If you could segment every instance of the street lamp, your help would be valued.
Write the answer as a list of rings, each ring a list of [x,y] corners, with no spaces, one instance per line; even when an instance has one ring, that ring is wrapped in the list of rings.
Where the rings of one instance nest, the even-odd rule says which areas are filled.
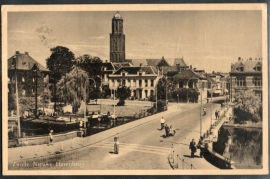
[[[211,118],[211,123],[210,123],[212,127],[212,102],[213,88],[212,81],[210,81],[211,87],[211,102],[210,106]]]
[[[18,91],[17,72],[17,56],[16,54],[13,58],[12,66],[14,66],[15,72],[15,82],[16,98],[16,104],[17,112],[18,128],[18,135],[19,139],[21,137],[21,133],[20,120],[19,104],[19,100],[18,97],[19,99]]]
[[[35,117],[37,117],[37,91],[38,83],[37,85],[38,78],[37,74],[39,69],[38,66],[38,64],[35,64],[34,68],[32,69],[35,73]]]
[[[200,109],[201,107],[200,112],[200,136],[202,136],[202,80],[200,80],[200,90],[201,88],[200,96],[201,100],[200,98],[201,102],[201,106]]]

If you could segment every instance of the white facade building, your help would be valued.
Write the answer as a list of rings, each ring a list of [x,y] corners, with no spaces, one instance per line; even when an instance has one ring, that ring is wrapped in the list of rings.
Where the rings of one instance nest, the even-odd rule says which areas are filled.
[[[110,75],[109,76],[109,87],[111,90],[111,97],[115,96],[114,95],[114,90],[117,90],[118,87],[124,85],[131,88],[131,97],[142,99],[148,98],[150,96],[155,94],[156,88],[157,83],[161,76],[160,76],[158,71],[155,67],[151,66],[134,67],[130,66],[131,67],[122,67],[119,69],[114,73]]]

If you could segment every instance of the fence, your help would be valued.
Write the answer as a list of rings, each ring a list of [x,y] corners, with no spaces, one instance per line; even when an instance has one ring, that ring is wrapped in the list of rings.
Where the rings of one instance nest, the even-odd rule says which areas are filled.
[[[193,164],[189,163],[186,162],[184,158],[182,158],[177,154],[175,154],[175,152],[173,148],[173,143],[172,146],[171,151],[168,157],[168,161],[171,166],[174,170],[178,169],[179,170],[192,170],[197,169]]]

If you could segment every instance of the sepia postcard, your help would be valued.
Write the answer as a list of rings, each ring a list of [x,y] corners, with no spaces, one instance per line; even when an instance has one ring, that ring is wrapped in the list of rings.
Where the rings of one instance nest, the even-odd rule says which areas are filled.
[[[268,95],[267,4],[165,4],[95,5],[10,5],[2,6],[2,122],[2,157],[3,175],[165,175],[265,175],[269,173],[268,138]]]

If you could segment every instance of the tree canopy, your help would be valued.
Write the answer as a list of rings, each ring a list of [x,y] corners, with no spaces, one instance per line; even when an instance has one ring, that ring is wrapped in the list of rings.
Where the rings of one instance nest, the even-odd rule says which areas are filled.
[[[76,65],[88,73],[88,76],[91,77],[101,76],[102,72],[101,68],[102,66],[102,60],[98,57],[92,57],[91,55],[87,54],[84,55],[79,57],[75,60]]]
[[[67,48],[66,47],[59,46],[52,48],[51,49],[51,53],[50,57],[46,59],[47,68],[53,73],[49,76],[51,77],[50,79],[51,83],[57,83],[61,78],[64,75],[72,70],[72,62],[74,61],[75,57],[74,58],[74,53]]]
[[[234,103],[236,103],[235,108],[235,114],[237,118],[235,121],[237,123],[241,121],[250,120],[254,122],[257,122],[262,121],[262,102],[260,97],[255,95],[255,94],[252,90],[248,90],[244,91],[245,90],[241,90],[237,92],[234,97]]]
[[[119,99],[118,105],[123,105],[125,104],[125,100],[131,96],[131,92],[130,87],[123,86],[119,86],[117,89],[117,96]]]
[[[85,100],[85,96],[87,102],[89,99],[89,95],[90,87],[89,82],[88,75],[85,71],[80,68],[73,66],[73,69],[59,80],[60,81],[56,84],[57,90],[57,95],[60,97],[61,101],[65,101],[73,105],[74,109],[74,111],[77,111],[80,106],[81,100]]]

